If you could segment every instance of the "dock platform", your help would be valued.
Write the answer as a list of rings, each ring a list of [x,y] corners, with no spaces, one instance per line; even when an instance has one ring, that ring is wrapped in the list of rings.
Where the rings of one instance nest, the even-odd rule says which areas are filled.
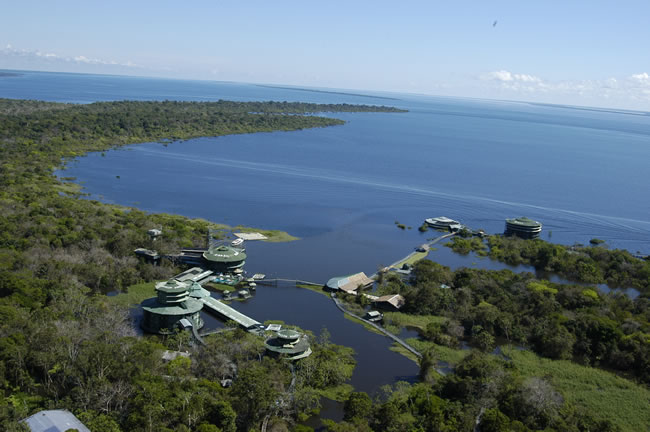
[[[256,329],[262,324],[257,321],[241,313],[218,300],[211,297],[205,297],[200,299],[208,309],[227,319],[235,321],[242,327],[246,329]]]

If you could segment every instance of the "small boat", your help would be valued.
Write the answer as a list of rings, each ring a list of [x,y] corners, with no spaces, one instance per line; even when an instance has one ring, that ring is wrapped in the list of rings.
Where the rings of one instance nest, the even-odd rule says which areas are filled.
[[[234,239],[231,243],[232,246],[239,246],[243,244],[244,242],[245,241],[241,238]]]

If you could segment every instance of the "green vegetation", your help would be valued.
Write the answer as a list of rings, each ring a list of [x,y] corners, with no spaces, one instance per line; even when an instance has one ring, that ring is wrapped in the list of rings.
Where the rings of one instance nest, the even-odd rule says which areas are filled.
[[[135,337],[127,307],[153,295],[153,281],[167,279],[180,270],[165,261],[158,267],[138,261],[132,251],[141,246],[164,254],[177,252],[181,247],[203,247],[207,230],[230,228],[204,220],[165,214],[153,214],[85,199],[72,178],[54,178],[53,171],[72,158],[94,151],[103,151],[128,144],[267,131],[286,131],[344,124],[341,120],[302,114],[325,111],[399,111],[384,107],[263,102],[243,103],[221,101],[213,103],[168,102],[111,102],[82,105],[0,99],[0,332],[0,429],[17,430],[17,421],[43,408],[68,408],[94,431],[146,430],[205,431],[227,431],[256,429],[266,414],[289,419],[318,408],[318,393],[340,387],[349,377],[355,362],[350,352],[331,344],[314,342],[312,368],[300,368],[293,398],[282,397],[291,404],[274,403],[290,389],[291,373],[288,363],[263,356],[262,340],[237,330],[205,338],[208,345],[201,350],[188,346],[189,334],[183,333],[163,339]],[[165,364],[160,357],[163,349],[190,350],[191,360],[180,358]],[[287,233],[261,231],[275,241],[291,240]],[[154,243],[145,232],[162,227],[163,235]],[[233,379],[233,386],[227,389],[220,384],[223,379]],[[109,298],[95,294],[117,292],[123,293]]]
[[[450,242],[445,243],[445,246],[449,247],[455,252],[464,255],[466,255],[473,251],[480,256],[487,256],[487,247],[481,239],[477,237],[470,237],[468,238],[460,236],[454,236]]]
[[[431,315],[415,315],[398,312],[384,312],[384,324],[395,326],[399,331],[403,328],[414,328],[423,331],[426,329],[429,324],[433,323],[442,324],[448,321],[448,319],[444,317]]]
[[[650,423],[650,390],[606,371],[580,365],[564,360],[551,360],[540,357],[531,352],[505,348],[503,352],[511,360],[519,374],[524,377],[549,377],[550,382],[556,390],[560,392],[567,401],[573,404],[583,406],[603,420],[608,419],[623,430],[636,431],[645,430]]]
[[[297,284],[296,287],[307,289],[312,291],[323,295],[328,297],[329,299],[329,294],[324,290],[323,286],[319,285],[305,284]]]
[[[584,407],[564,398],[545,377],[529,377],[519,373],[516,366],[495,356],[474,351],[466,355],[457,365],[455,374],[442,377],[434,373],[425,375],[432,380],[412,385],[401,382],[383,388],[383,396],[374,402],[366,395],[352,392],[344,406],[344,418],[341,424],[326,420],[327,430],[338,431],[398,431],[419,430],[452,431],[471,431],[478,424],[481,431],[590,431],[643,430],[647,412],[635,415],[632,420],[626,420],[616,423],[605,416],[614,410],[605,413],[585,411]],[[634,407],[642,410],[643,400]]]
[[[232,229],[239,232],[250,233],[260,233],[267,237],[266,242],[286,242],[298,240],[299,238],[291,235],[283,231],[275,230],[266,230],[247,227],[238,226]]]
[[[428,252],[415,252],[411,254],[408,257],[394,265],[395,268],[401,269],[405,264],[411,266],[415,264],[415,263],[428,256]]]
[[[465,254],[473,251],[482,256],[487,255],[491,258],[512,265],[530,265],[539,270],[553,273],[572,281],[586,283],[599,284],[603,283],[612,288],[624,288],[633,287],[643,293],[650,295],[650,260],[643,260],[635,257],[625,250],[611,250],[598,246],[589,247],[577,246],[570,247],[547,242],[540,239],[528,240],[521,239],[515,236],[508,237],[497,235],[487,236],[488,253],[485,243],[477,238],[469,239],[454,238],[447,245],[457,252]],[[602,242],[597,240],[591,243],[597,245]]]
[[[108,301],[119,306],[126,307],[139,304],[146,299],[156,296],[155,286],[155,282],[143,282],[145,283],[135,284],[126,288],[126,291],[113,296],[109,296]]]

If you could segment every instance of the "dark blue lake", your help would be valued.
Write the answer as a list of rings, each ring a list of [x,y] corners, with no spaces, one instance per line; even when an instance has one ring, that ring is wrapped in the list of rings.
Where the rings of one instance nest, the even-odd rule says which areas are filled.
[[[410,110],[406,113],[327,114],[347,121],[343,126],[297,131],[204,138],[166,144],[148,143],[82,157],[73,162],[59,175],[76,177],[91,197],[152,211],[176,213],[234,225],[238,224],[288,231],[302,240],[280,244],[247,242],[247,270],[285,278],[297,278],[323,282],[332,276],[361,271],[373,274],[378,267],[392,263],[435,234],[416,231],[426,217],[447,216],[490,233],[502,232],[505,217],[527,216],[544,223],[543,238],[563,244],[586,243],[593,237],[604,239],[609,246],[650,254],[650,114],[637,112],[408,95],[282,88],[244,84],[87,75],[26,72],[16,77],[0,77],[0,97],[83,103],[108,100],[268,100],[391,105]],[[377,342],[386,356],[372,361],[361,355],[355,378],[358,384],[376,379],[391,360],[386,340]],[[348,343],[360,352],[375,342],[347,341],[346,331],[329,322],[333,342]],[[305,298],[306,303],[286,305],[300,311],[310,303],[319,309],[332,307],[327,299]],[[416,365],[396,363],[389,381],[396,376],[414,376]],[[413,229],[398,230],[396,220]],[[304,317],[306,327],[313,328],[317,325]],[[289,317],[268,317],[292,322]]]
[[[0,78],[0,97],[40,99],[73,102],[127,99],[154,100],[279,100],[336,103],[340,102],[395,105],[410,111],[403,114],[369,113],[329,114],[347,121],[344,126],[297,131],[205,138],[168,144],[142,144],[104,154],[91,154],[70,164],[64,175],[77,177],[91,195],[112,202],[137,206],[145,210],[172,212],[221,222],[285,230],[304,239],[286,245],[248,244],[251,265],[269,274],[323,280],[332,274],[361,270],[370,272],[406,253],[425,236],[415,230],[426,217],[446,215],[475,228],[501,233],[505,217],[525,215],[544,223],[543,238],[560,243],[586,243],[593,237],[603,238],[611,246],[650,254],[650,185],[647,167],[650,157],[650,114],[637,112],[579,109],[561,106],[389,94],[358,95],[353,92],[329,92],[229,83],[37,72],[24,72],[21,76]],[[394,226],[396,220],[414,228],[403,232]],[[261,258],[273,249],[278,259]]]

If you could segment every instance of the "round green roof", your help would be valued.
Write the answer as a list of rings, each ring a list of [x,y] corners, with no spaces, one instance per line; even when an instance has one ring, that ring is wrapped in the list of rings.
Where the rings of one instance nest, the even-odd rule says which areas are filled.
[[[541,226],[541,223],[533,220],[526,217],[518,217],[520,218],[506,219],[506,223],[510,224],[528,227],[537,227]]]
[[[165,282],[161,282],[156,284],[155,289],[158,291],[162,291],[166,293],[177,293],[189,290],[188,289],[188,285],[186,283],[177,281],[173,279],[171,279]]]
[[[277,332],[277,337],[281,339],[290,341],[294,341],[300,338],[301,334],[301,333],[298,332],[293,330],[288,329],[284,329]]]
[[[213,262],[222,262],[224,263],[237,262],[245,260],[247,256],[241,249],[234,248],[226,245],[222,245],[217,247],[212,248],[207,251],[203,253],[203,257],[207,260]]]
[[[201,301],[190,298],[188,298],[178,305],[170,304],[161,304],[157,298],[151,298],[143,301],[141,304],[142,309],[150,313],[160,315],[183,316],[188,316],[200,311],[203,307],[203,303]]]

